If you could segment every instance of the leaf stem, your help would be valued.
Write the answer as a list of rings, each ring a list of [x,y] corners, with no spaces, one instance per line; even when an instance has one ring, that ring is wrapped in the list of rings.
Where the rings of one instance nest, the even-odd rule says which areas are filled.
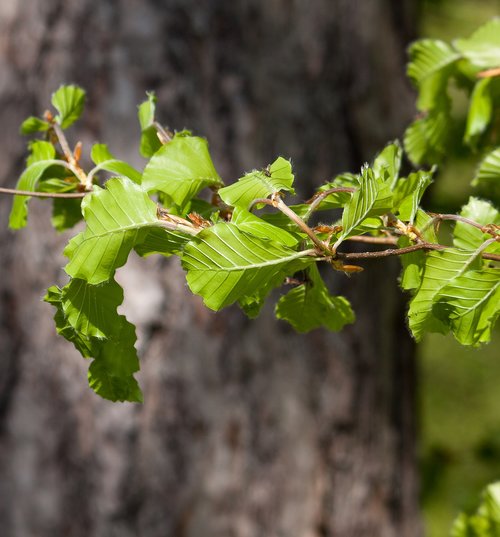
[[[336,187],[320,192],[316,193],[307,203],[309,203],[309,207],[307,211],[304,216],[304,220],[307,221],[311,214],[312,214],[325,198],[332,194],[339,193],[353,193],[358,189],[351,187]]]
[[[51,126],[57,138],[66,159],[69,165],[68,167],[85,187],[86,190],[91,190],[92,184],[82,168],[80,167],[74,154],[70,148],[66,137],[60,125],[53,120]]]

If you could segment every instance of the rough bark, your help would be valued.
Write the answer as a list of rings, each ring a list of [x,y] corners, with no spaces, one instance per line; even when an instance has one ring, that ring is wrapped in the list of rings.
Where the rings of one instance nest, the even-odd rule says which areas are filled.
[[[396,286],[397,262],[371,262],[368,272],[351,279],[336,275],[330,285],[351,297],[359,319],[339,335],[318,330],[304,337],[272,319],[269,306],[257,321],[249,321],[234,307],[218,314],[207,311],[186,289],[180,267],[175,261],[135,259],[117,275],[126,292],[125,312],[138,326],[145,404],[112,404],[95,397],[86,386],[84,361],[54,333],[51,307],[39,300],[48,284],[63,282],[61,249],[66,239],[49,230],[49,203],[32,200],[28,230],[13,234],[6,229],[10,199],[0,199],[0,243],[2,277],[0,281],[0,526],[4,537],[113,537],[285,536],[290,537],[413,537],[420,534],[416,486],[413,346],[404,327],[402,298]],[[265,165],[280,153],[293,159],[303,196],[336,172],[356,169],[389,139],[399,136],[411,110],[411,96],[403,77],[404,49],[412,31],[412,0],[351,1],[248,0],[240,2],[177,0],[112,0],[34,0],[27,2],[0,2],[0,178],[11,187],[20,168],[23,148],[16,131],[23,117],[43,111],[51,92],[62,82],[76,82],[88,89],[89,105],[82,126],[74,133],[88,148],[93,141],[108,141],[113,150],[138,164],[135,107],[147,89],[156,89],[164,122],[177,129],[187,127],[209,138],[217,167],[226,180],[236,179],[244,170]]]

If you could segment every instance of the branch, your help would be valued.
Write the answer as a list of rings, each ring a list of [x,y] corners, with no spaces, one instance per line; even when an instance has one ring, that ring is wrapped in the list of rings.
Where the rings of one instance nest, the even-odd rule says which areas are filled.
[[[368,259],[403,255],[421,250],[444,250],[450,248],[450,247],[444,245],[431,243],[419,243],[419,244],[397,249],[388,249],[380,251],[370,252],[336,253],[336,258],[343,260]],[[500,255],[484,253],[480,255],[485,259],[500,262]],[[482,248],[485,248],[495,241],[492,239],[482,245]]]
[[[347,238],[346,240],[357,242],[376,244],[396,245],[398,240],[396,237],[377,237],[367,236],[361,235],[363,236],[352,236]]]
[[[310,205],[309,208],[304,216],[304,219],[306,222],[309,217],[325,198],[332,194],[345,192],[346,193],[353,193],[358,189],[351,187],[336,187],[320,192],[316,193],[311,199],[306,202]]]
[[[480,230],[484,233],[492,235],[495,238],[499,237],[498,233],[493,229],[496,225],[483,225],[468,218],[458,215],[450,214],[428,213],[432,218],[432,221],[425,226],[427,227],[437,220],[449,220],[461,222],[472,226]]]
[[[331,255],[331,252],[327,244],[320,240],[310,227],[292,210],[283,202],[279,196],[275,196],[274,199],[260,198],[253,200],[249,208],[250,211],[256,204],[262,203],[278,209],[299,227],[302,231],[308,235],[308,236],[317,247],[321,251]]]
[[[68,199],[77,198],[82,198],[86,196],[89,192],[70,193],[58,193],[42,192],[38,192],[19,190],[0,187],[0,194],[15,195],[20,195],[33,197],[46,198],[64,198]]]
[[[86,188],[86,190],[91,190],[91,181],[79,165],[74,155],[69,146],[68,142],[64,133],[62,129],[58,123],[52,121],[51,126],[54,132],[63,151],[65,157],[69,165],[69,168]],[[81,151],[80,147],[78,151]]]

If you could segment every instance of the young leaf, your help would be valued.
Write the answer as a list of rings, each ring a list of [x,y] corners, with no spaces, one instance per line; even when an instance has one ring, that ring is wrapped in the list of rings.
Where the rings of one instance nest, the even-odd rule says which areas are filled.
[[[113,178],[106,183],[106,189],[99,189],[88,195],[82,204],[82,209],[87,225],[86,229],[71,240],[64,251],[69,260],[65,270],[72,278],[81,278],[92,284],[96,284],[109,280],[116,269],[124,264],[131,249],[145,239],[149,230],[153,227],[161,225],[157,217],[157,206],[140,187],[127,178]]]
[[[118,315],[117,308],[123,301],[123,292],[120,286],[114,281],[107,282],[103,285],[93,286],[82,280],[73,279],[64,288],[51,287],[44,299],[56,307],[55,321],[58,332],[75,345],[84,357],[95,358],[89,369],[89,384],[100,396],[113,401],[142,401],[142,395],[133,374],[140,369],[134,344],[136,340],[134,327],[122,315]]]
[[[92,161],[97,165],[88,173],[92,176],[100,170],[105,170],[117,175],[118,176],[127,177],[139,185],[141,182],[141,173],[125,162],[115,158],[111,153],[105,144],[94,144],[91,151],[91,155]]]
[[[498,67],[500,55],[500,19],[496,18],[486,23],[474,32],[470,38],[466,39],[459,39],[454,42],[455,48],[476,67],[482,69],[493,68]]]
[[[23,121],[20,128],[20,134],[27,135],[32,134],[38,132],[43,132],[48,130],[50,126],[47,122],[37,117],[32,116]]]
[[[150,158],[162,145],[157,135],[157,131],[154,125],[155,118],[156,104],[157,99],[153,92],[147,92],[147,100],[140,104],[138,108],[138,116],[141,128],[140,153],[144,158]]]
[[[425,264],[425,253],[422,251],[416,251],[408,254],[399,256],[402,264],[402,273],[400,279],[400,285],[402,289],[409,291],[413,291],[419,288],[421,284],[423,271]],[[398,247],[401,248],[409,246],[412,244],[408,237],[404,236],[398,240]]]
[[[288,321],[299,332],[303,333],[317,328],[324,327],[332,331],[339,331],[347,324],[354,322],[355,316],[348,301],[344,297],[331,295],[324,283],[316,266],[312,265],[308,270],[309,280],[303,284],[299,285],[290,291],[279,300],[275,308],[276,318]]]
[[[265,221],[246,210],[239,207],[237,207],[232,214],[231,222],[236,225],[240,230],[260,238],[275,241],[289,247],[293,247],[297,245],[298,241],[297,237],[296,237],[287,231]]]
[[[35,191],[38,183],[45,171],[52,166],[56,165],[60,162],[56,158],[55,150],[51,143],[41,141],[37,141],[30,144],[31,154],[27,161],[28,166],[22,174],[16,185],[16,190]],[[9,221],[9,227],[12,229],[19,229],[25,226],[27,221],[27,204],[30,198],[29,196],[25,196],[15,195]]]
[[[454,128],[452,119],[450,115],[450,103],[448,99],[441,99],[442,104],[430,111],[426,117],[416,120],[406,129],[404,137],[404,146],[410,160],[417,165],[427,162],[428,163],[439,162],[446,153],[450,144],[451,132]]]
[[[250,205],[255,199],[268,197],[270,195],[281,191],[294,192],[292,186],[294,178],[292,171],[290,162],[282,157],[278,157],[267,169],[260,171],[255,170],[241,178],[235,183],[227,187],[221,188],[218,193],[222,200],[227,204],[234,207],[240,207],[244,209],[248,209]]]
[[[146,166],[143,173],[142,185],[149,192],[159,191],[168,195],[177,206],[183,207],[202,189],[208,186],[220,186],[222,182],[215,169],[209,154],[207,141],[203,138],[181,135],[177,134],[172,140],[157,151]]]
[[[500,186],[500,147],[487,154],[481,163],[472,184],[475,186],[484,185],[491,186],[495,185]]]
[[[433,171],[419,171],[411,174],[406,178],[399,180],[394,191],[394,203],[393,212],[398,213],[400,220],[409,222],[413,224],[418,208],[421,199],[426,189],[432,182],[432,175]]]
[[[460,215],[482,225],[493,224],[500,224],[500,216],[498,210],[488,202],[471,196],[467,205],[462,208]],[[484,233],[479,229],[464,222],[457,221],[454,228],[453,237],[454,246],[458,248],[471,250],[477,248],[492,236]],[[496,242],[485,249],[485,252],[496,253],[500,253],[500,243]]]
[[[369,167],[365,166],[362,170],[359,189],[353,194],[351,199],[345,207],[342,217],[342,233],[337,242],[336,247],[345,239],[352,235],[356,234],[364,221],[368,218],[384,214],[392,209],[392,194],[388,184],[381,179],[375,178],[373,171]]]
[[[83,111],[85,99],[85,91],[79,87],[74,85],[70,85],[66,86],[61,86],[52,96],[52,103],[53,105],[59,113],[55,119],[61,126],[64,130],[65,129],[72,125],[75,121],[79,119]]]
[[[438,294],[442,288],[451,283],[454,279],[464,275],[467,271],[481,269],[481,260],[479,256],[479,250],[469,251],[454,249],[439,251],[434,251],[426,255],[426,261],[421,285],[411,302],[408,314],[410,328],[417,341],[421,339],[424,332],[437,332],[446,333],[447,327],[445,323],[434,315],[432,308]]]
[[[389,182],[391,190],[394,188],[398,180],[402,157],[402,148],[399,142],[396,141],[389,144],[383,149],[375,159],[372,167],[375,177]]]
[[[493,106],[492,97],[490,91],[491,78],[485,78],[476,83],[472,94],[468,114],[466,128],[464,136],[465,143],[472,144],[473,140],[483,133],[490,123],[492,118]]]
[[[407,74],[417,87],[426,79],[434,75],[460,58],[460,54],[455,51],[452,47],[443,41],[431,39],[422,39],[412,44],[409,49],[410,60],[407,70]]]
[[[187,272],[187,282],[192,292],[202,296],[206,306],[217,311],[245,296],[255,294],[266,282],[274,278],[278,272],[284,274],[292,262],[302,258],[303,267],[313,262],[308,251],[295,251],[274,241],[264,240],[239,230],[234,224],[225,224],[221,223],[204,230],[192,239],[185,247],[181,258],[183,267]]]
[[[472,345],[476,346],[490,341],[493,327],[500,312],[500,269],[486,268],[479,270],[472,270],[454,279],[436,294],[433,313],[448,324],[457,340],[463,345]]]

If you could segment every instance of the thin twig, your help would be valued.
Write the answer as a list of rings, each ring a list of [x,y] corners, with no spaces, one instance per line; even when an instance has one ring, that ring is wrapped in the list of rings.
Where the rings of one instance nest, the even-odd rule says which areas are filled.
[[[353,193],[358,189],[351,187],[336,187],[317,193],[308,201],[309,207],[307,211],[304,216],[305,222],[321,203],[325,198],[332,194],[339,193]]]
[[[493,77],[500,76],[500,67],[496,67],[479,72],[476,76],[479,78],[489,78]]]
[[[15,195],[20,195],[33,197],[46,198],[65,198],[69,199],[74,198],[82,198],[86,196],[89,192],[70,193],[55,193],[45,192],[27,191],[0,187],[0,194]]]
[[[55,122],[52,122],[51,126],[53,130],[56,135],[62,150],[71,170],[79,180],[83,184],[87,190],[91,190],[91,182],[87,176],[84,171],[79,165],[74,155],[69,146],[69,144],[63,131],[59,124]]]
[[[393,237],[378,237],[366,236],[352,236],[347,238],[346,240],[357,242],[370,243],[375,244],[379,244],[396,245],[398,240],[397,238]]]
[[[166,129],[157,121],[153,121],[152,125],[156,128],[157,132],[157,135],[161,143],[164,145],[171,141],[172,139],[172,133],[171,133]]]

